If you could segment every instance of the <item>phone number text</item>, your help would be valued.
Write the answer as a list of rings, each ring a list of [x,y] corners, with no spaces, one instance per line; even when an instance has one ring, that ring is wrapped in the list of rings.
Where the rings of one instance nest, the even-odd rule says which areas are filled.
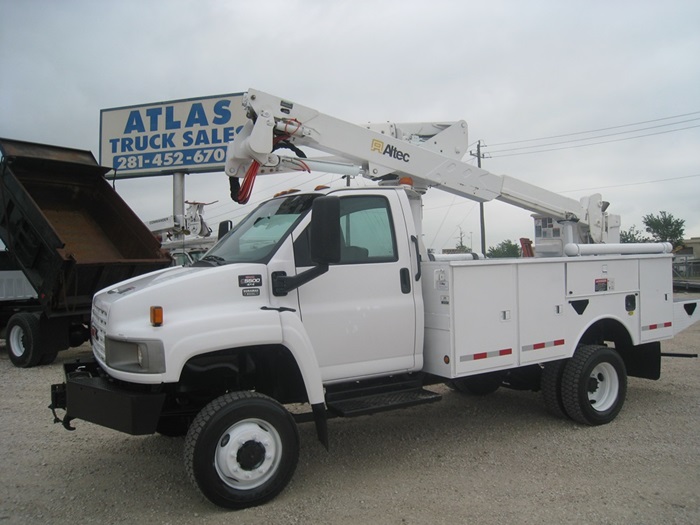
[[[143,169],[163,169],[171,167],[211,164],[215,163],[219,164],[225,162],[226,152],[226,147],[190,149],[164,152],[136,154],[117,156],[113,157],[113,169],[119,171],[123,171]]]

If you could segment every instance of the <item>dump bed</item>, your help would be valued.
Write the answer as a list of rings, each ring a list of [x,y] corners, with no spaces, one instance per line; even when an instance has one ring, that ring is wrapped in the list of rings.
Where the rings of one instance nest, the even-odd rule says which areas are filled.
[[[160,248],[160,244],[103,176],[110,168],[99,166],[91,152],[0,138],[0,151],[3,157],[0,167],[0,238],[37,293],[48,316],[89,311],[93,294],[102,288],[122,280],[168,266],[171,260]]]

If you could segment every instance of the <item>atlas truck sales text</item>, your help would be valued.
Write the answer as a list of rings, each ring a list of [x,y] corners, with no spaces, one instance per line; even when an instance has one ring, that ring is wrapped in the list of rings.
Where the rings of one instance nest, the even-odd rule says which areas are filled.
[[[542,391],[548,411],[584,425],[602,425],[614,420],[624,405],[628,375],[659,379],[662,343],[700,318],[696,301],[673,302],[670,244],[619,244],[620,217],[608,213],[600,194],[576,201],[508,176],[495,175],[462,161],[468,142],[465,121],[356,126],[285,99],[250,89],[243,101],[250,120],[228,146],[226,168],[235,201],[248,201],[256,175],[315,170],[373,178],[377,185],[351,188],[319,188],[312,192],[287,192],[262,203],[192,266],[164,269],[111,286],[94,295],[91,319],[93,360],[65,364],[66,382],[52,386],[52,408],[66,410],[61,422],[69,429],[76,418],[134,435],[156,433],[185,436],[185,472],[196,487],[215,505],[236,509],[262,504],[281,492],[294,474],[299,452],[298,422],[314,423],[319,440],[329,447],[328,418],[357,416],[439,400],[441,395],[426,387],[444,382],[460,392],[487,393],[501,386]],[[421,229],[421,195],[433,187],[477,201],[500,200],[534,212],[536,227],[536,257],[504,260],[441,260],[425,251]],[[305,158],[302,146],[328,153],[333,157]]]

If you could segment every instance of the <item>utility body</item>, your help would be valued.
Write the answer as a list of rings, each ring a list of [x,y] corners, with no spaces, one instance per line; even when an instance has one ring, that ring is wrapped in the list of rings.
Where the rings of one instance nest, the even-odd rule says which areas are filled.
[[[583,424],[598,425],[612,421],[623,407],[627,375],[659,379],[662,342],[700,318],[696,302],[673,303],[670,244],[618,245],[619,217],[609,214],[599,194],[577,201],[508,177],[494,175],[459,160],[467,151],[466,122],[355,126],[283,99],[250,89],[244,101],[250,121],[229,146],[226,170],[235,200],[246,201],[256,174],[316,169],[379,179],[379,185],[356,188],[319,188],[312,193],[289,191],[259,205],[192,267],[163,270],[117,284],[94,295],[92,318],[93,361],[66,364],[66,382],[52,386],[52,407],[67,410],[62,424],[70,429],[72,419],[81,419],[132,434],[185,435],[185,468],[192,482],[214,503],[232,509],[261,504],[281,492],[293,474],[298,455],[297,421],[314,421],[319,439],[329,447],[328,418],[366,414],[440,400],[440,394],[426,387],[443,382],[461,392],[486,394],[501,386],[542,391],[548,411]],[[497,198],[535,212],[538,257],[502,260],[439,260],[427,252],[421,240],[421,195],[432,186],[479,201]],[[283,147],[299,154],[301,145],[330,153],[334,158],[283,157],[278,154]],[[307,411],[288,411],[289,404],[303,404]]]
[[[11,361],[17,367],[27,367],[54,362],[58,351],[81,344],[89,339],[90,314],[93,294],[108,285],[167,266],[170,260],[154,237],[104,178],[109,169],[99,166],[91,152],[0,138],[0,202],[0,239],[8,249],[0,253],[0,328],[5,334]]]

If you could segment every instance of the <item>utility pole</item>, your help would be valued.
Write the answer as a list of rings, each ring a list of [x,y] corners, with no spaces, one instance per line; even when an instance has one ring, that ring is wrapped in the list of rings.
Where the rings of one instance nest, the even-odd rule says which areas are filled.
[[[484,210],[484,203],[480,201],[479,205],[480,211],[480,223],[481,245],[481,253],[485,255],[486,253],[485,227]],[[476,154],[470,150],[470,155],[477,158],[477,166],[481,169],[481,159],[485,157],[481,152],[481,139],[477,143],[477,147]]]

